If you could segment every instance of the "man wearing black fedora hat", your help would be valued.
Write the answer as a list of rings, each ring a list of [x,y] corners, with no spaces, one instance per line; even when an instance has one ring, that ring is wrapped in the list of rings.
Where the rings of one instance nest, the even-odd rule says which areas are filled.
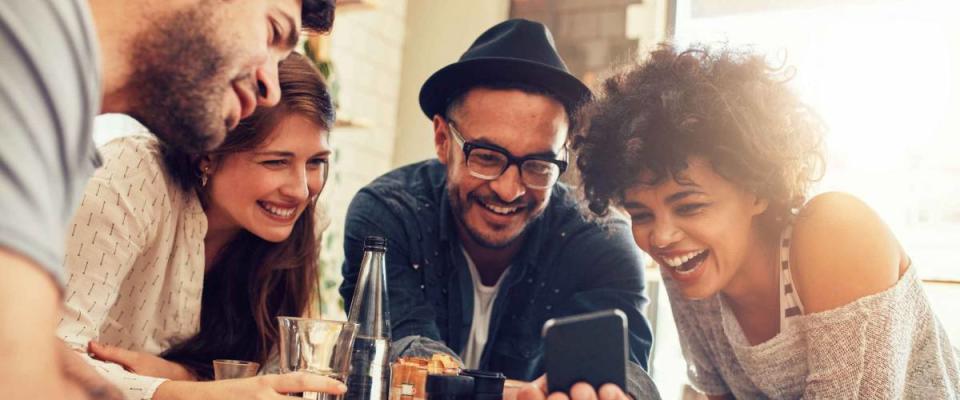
[[[419,99],[422,110],[432,120],[437,159],[402,167],[375,180],[356,195],[348,211],[345,236],[344,284],[339,289],[349,308],[361,261],[363,239],[370,234],[388,237],[388,291],[393,338],[391,357],[442,351],[462,359],[466,367],[503,372],[508,378],[529,381],[543,374],[543,345],[539,331],[549,318],[615,308],[627,313],[632,376],[627,391],[637,397],[641,390],[636,377],[644,374],[652,341],[650,327],[640,311],[646,303],[641,255],[633,243],[628,224],[622,220],[592,221],[583,217],[572,189],[557,181],[568,165],[566,145],[577,108],[591,97],[589,89],[568,71],[554,46],[552,36],[544,25],[516,18],[499,24],[484,32],[457,61],[437,71],[422,86]]]

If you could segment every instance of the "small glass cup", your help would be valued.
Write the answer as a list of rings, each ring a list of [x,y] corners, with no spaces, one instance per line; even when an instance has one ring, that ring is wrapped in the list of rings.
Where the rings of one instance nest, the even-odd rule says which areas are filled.
[[[349,371],[352,349],[357,330],[357,324],[340,321],[334,321],[310,318],[286,317],[279,317],[279,351],[280,371],[284,373],[302,371],[329,377],[345,383]],[[338,399],[342,396],[311,393],[303,393],[301,397],[321,399]]]
[[[243,378],[256,376],[260,366],[258,362],[235,360],[218,359],[213,361],[214,379],[217,380]]]

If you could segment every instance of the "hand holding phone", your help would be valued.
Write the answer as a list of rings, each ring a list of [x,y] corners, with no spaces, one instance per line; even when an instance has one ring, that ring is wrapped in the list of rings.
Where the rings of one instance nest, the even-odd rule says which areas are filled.
[[[613,400],[636,400],[619,388],[611,385],[606,385],[601,389],[573,390],[569,393],[555,392],[550,395],[560,400],[577,400],[590,399]],[[543,375],[534,381],[525,385],[517,391],[510,392],[504,392],[503,400],[546,400],[548,394],[546,380],[546,376]]]
[[[571,387],[578,382],[587,382],[597,390],[604,384],[611,383],[625,389],[627,353],[627,324],[625,315],[621,310],[612,309],[567,317],[551,319],[544,324],[542,335],[545,340],[545,364],[548,393],[559,392],[569,392]]]

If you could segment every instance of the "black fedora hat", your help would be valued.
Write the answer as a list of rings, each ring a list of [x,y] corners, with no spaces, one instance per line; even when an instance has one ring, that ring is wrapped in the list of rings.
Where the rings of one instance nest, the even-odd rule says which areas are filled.
[[[523,19],[512,19],[497,24],[480,35],[456,63],[451,64],[434,73],[421,87],[419,98],[421,108],[428,118],[444,112],[447,105],[454,97],[477,85],[495,82],[518,82],[542,88],[558,97],[568,110],[573,110],[582,102],[591,98],[591,92],[581,81],[568,72],[565,64],[557,52],[551,33],[543,24]]]

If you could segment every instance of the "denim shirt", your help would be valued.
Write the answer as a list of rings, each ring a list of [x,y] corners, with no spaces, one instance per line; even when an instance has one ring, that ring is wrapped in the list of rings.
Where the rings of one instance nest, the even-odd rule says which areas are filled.
[[[586,219],[580,211],[573,190],[562,184],[556,184],[543,215],[526,227],[524,247],[513,260],[494,303],[489,325],[489,335],[479,363],[479,369],[503,372],[508,378],[530,381],[543,374],[544,343],[541,337],[541,327],[550,318],[614,308],[622,310],[628,316],[629,360],[646,370],[652,339],[650,327],[641,310],[647,302],[641,256],[625,220],[611,219],[599,222]],[[424,345],[458,355],[463,353],[470,332],[473,313],[473,290],[471,278],[460,244],[446,190],[446,167],[434,159],[399,168],[378,178],[362,189],[351,202],[346,219],[344,277],[340,292],[349,310],[362,256],[364,238],[369,235],[381,235],[387,238],[387,281],[393,345],[392,357],[417,354]]]

